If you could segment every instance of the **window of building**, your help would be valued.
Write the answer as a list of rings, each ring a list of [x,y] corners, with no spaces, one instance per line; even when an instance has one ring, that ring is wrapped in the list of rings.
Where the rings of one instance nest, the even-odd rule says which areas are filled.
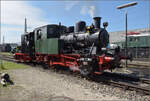
[[[139,37],[136,37],[135,41],[138,42],[139,41]]]
[[[133,38],[130,38],[129,41],[133,41]]]

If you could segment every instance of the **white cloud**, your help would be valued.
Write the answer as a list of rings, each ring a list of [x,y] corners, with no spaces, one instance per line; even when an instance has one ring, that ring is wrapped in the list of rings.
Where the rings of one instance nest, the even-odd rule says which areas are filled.
[[[1,31],[2,34],[6,34],[6,32],[9,37],[13,37],[15,35],[12,35],[11,31],[16,31],[17,34],[17,31],[21,31],[21,29],[23,33],[24,29],[23,30],[24,23],[24,19],[27,18],[27,23],[28,27],[32,28],[32,29],[36,27],[44,25],[48,23],[49,23],[47,19],[43,16],[45,16],[45,14],[42,10],[31,5],[27,2],[23,1],[1,1],[1,24],[3,24],[7,25],[7,27],[5,26],[1,26],[4,27]],[[14,27],[17,26],[22,27],[22,29],[17,28],[19,27]],[[13,26],[13,28],[11,27],[9,26]]]
[[[9,43],[12,42],[19,42],[21,38],[20,39],[21,35],[22,33],[23,35],[23,28],[19,27],[18,28],[16,27],[1,27],[1,31],[3,35],[2,34],[2,38],[4,36],[5,38],[5,42]],[[2,42],[2,39],[1,40]]]
[[[21,1],[2,1],[1,8],[1,18],[2,24],[6,24],[19,25],[24,25],[24,20],[25,16],[29,21],[28,22],[30,23],[27,23],[31,26],[39,25],[44,24],[47,22],[43,20],[45,19],[42,19],[42,17],[44,14],[40,9],[32,6],[25,2]]]
[[[65,10],[69,11],[70,10],[74,7],[73,6],[77,5],[79,2],[80,1],[65,1]]]
[[[39,25],[44,24],[46,23],[45,19],[42,19],[42,18],[44,15],[43,11],[41,11],[41,9],[34,7],[30,5],[26,2],[22,1],[2,1],[1,6],[1,18],[2,24],[6,24],[19,25],[24,25],[24,19],[25,17],[29,20],[28,23],[29,26],[35,26]]]
[[[10,27],[1,27],[1,31],[7,33],[7,32],[16,31],[23,32],[23,29],[22,28]]]
[[[88,6],[82,6],[80,12],[80,14],[85,15],[86,14],[88,10]]]

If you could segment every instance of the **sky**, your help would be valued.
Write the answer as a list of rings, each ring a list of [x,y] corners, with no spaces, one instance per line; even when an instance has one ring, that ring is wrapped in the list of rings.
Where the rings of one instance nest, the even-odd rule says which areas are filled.
[[[31,1],[25,0],[21,1],[17,0],[18,1],[1,1],[1,11],[0,15],[1,19],[1,44],[4,36],[4,41],[7,43],[17,43],[21,41],[21,36],[24,32],[24,19],[27,18],[27,21],[28,31],[32,31],[34,28],[49,24],[58,24],[60,21],[63,25],[70,26],[75,26],[75,23],[81,20],[86,21],[86,25],[90,26],[93,22],[93,17],[98,16],[102,17],[101,23],[101,27],[103,22],[108,22],[109,26],[108,24],[107,30],[108,32],[121,31],[125,30],[125,13],[128,12],[128,28],[129,30],[133,29],[146,28],[150,28],[150,0],[97,0],[86,0],[80,1],[74,0],[76,1],[70,0],[64,1],[59,0],[53,1],[55,0],[49,0],[44,1],[40,0],[35,1],[35,0]],[[131,2],[135,2],[139,3],[136,6],[125,8],[121,10],[117,10],[117,6],[124,4],[129,3]]]

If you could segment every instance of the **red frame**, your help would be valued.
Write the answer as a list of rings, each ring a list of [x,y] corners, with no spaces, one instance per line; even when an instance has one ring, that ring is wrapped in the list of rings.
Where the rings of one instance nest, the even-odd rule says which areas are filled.
[[[79,71],[79,62],[78,62],[81,57],[81,55],[77,54],[52,54],[54,55],[44,54],[36,53],[36,62],[39,63],[43,62],[49,64],[49,65],[52,69],[55,65],[59,65],[61,66],[71,68],[69,67],[74,66],[73,72],[74,71]],[[113,59],[113,57],[109,57],[104,55],[106,54],[99,56],[94,57],[97,58],[99,58],[99,72],[96,72],[96,74],[100,74],[105,70],[110,69],[111,71],[112,67],[111,64],[109,64]],[[16,53],[15,55],[15,59],[21,62],[31,62],[33,61],[31,57],[30,58],[29,54],[21,53]]]
[[[32,58],[28,55],[30,54],[20,53],[15,53],[15,59],[19,61],[20,62],[32,62]]]

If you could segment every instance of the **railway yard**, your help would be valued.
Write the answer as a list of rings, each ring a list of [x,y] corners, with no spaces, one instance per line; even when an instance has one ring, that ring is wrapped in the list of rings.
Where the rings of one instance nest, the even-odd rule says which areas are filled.
[[[146,67],[140,66],[140,64],[139,63],[137,67],[130,68],[134,65],[129,65],[129,68],[125,69],[119,69],[112,72],[108,71],[107,71],[102,75],[94,75],[94,77],[89,78],[85,78],[81,76],[77,73],[69,73],[71,72],[67,70],[47,69],[43,69],[41,65],[25,64],[30,68],[20,69],[4,70],[7,71],[14,82],[14,85],[9,85],[8,87],[4,87],[0,86],[0,99],[2,99],[2,101],[21,101],[19,100],[28,101],[39,101],[44,100],[42,101],[59,100],[71,100],[69,101],[76,100],[103,100],[128,101],[150,101],[150,81],[149,68],[147,65]],[[0,57],[2,60],[7,61],[14,62],[18,64],[23,64],[25,63],[18,63],[12,56],[4,55],[1,54]],[[141,70],[144,68],[143,72]]]
[[[113,2],[115,1],[80,0],[70,1],[41,1],[31,2],[18,0],[18,1],[9,2],[5,1],[2,2],[2,30],[0,34],[0,101],[150,101],[150,40],[149,13],[149,1],[130,1],[126,0]],[[131,8],[130,10],[125,8]]]

